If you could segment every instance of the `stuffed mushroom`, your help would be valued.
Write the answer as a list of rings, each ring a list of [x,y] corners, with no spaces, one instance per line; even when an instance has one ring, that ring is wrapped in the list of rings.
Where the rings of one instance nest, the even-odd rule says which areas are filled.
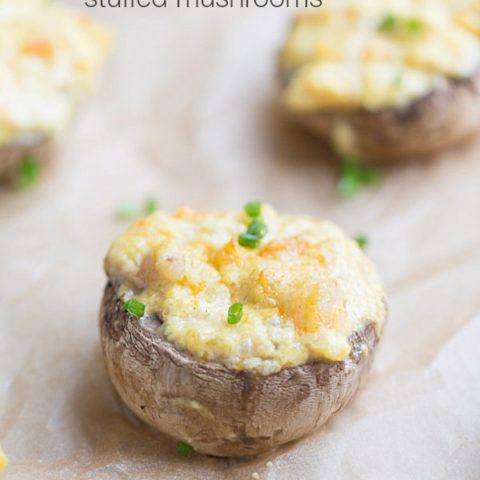
[[[302,13],[295,18],[280,58],[282,102],[289,116],[331,144],[338,155],[364,162],[386,162],[430,155],[474,135],[480,127],[480,3],[476,0],[456,2],[448,0],[337,0],[324,3],[316,12]]]
[[[108,278],[100,313],[101,340],[108,373],[120,397],[137,416],[166,434],[190,445],[199,452],[216,456],[238,457],[255,455],[301,437],[316,429],[349,401],[367,372],[386,317],[384,294],[375,268],[356,243],[332,223],[305,216],[279,215],[271,207],[254,202],[247,205],[244,212],[209,213],[180,208],[174,215],[159,212],[138,221],[113,243],[106,257],[105,267]]]
[[[0,179],[16,182],[28,182],[50,158],[53,141],[65,130],[80,101],[91,88],[111,43],[110,33],[84,16],[49,0],[3,0],[0,5]]]

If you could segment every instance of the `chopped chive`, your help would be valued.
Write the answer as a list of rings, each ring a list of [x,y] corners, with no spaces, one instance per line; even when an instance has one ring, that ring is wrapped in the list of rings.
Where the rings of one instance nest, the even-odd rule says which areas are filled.
[[[127,300],[123,305],[123,310],[139,318],[143,317],[143,316],[145,312],[145,305],[140,302],[137,300],[132,298],[132,299]]]
[[[361,186],[359,180],[353,176],[345,175],[340,178],[337,186],[337,190],[342,197],[347,198],[351,197],[357,193]]]
[[[188,457],[192,454],[193,450],[193,447],[187,443],[183,441],[178,441],[176,445],[176,449],[177,453],[178,454],[183,457]]]
[[[268,230],[267,226],[260,217],[261,213],[261,203],[257,201],[252,202],[248,202],[244,208],[245,213],[252,219],[247,228],[246,232],[239,235],[238,241],[241,246],[248,248],[256,248],[263,237],[267,234]]]
[[[243,305],[240,303],[234,303],[229,307],[228,314],[228,319],[227,317],[228,324],[232,325],[237,323],[241,320],[243,313]]]
[[[419,32],[423,27],[423,23],[421,19],[415,18],[410,18],[405,21],[405,26],[408,31],[414,33]]]
[[[140,217],[143,213],[147,215],[155,212],[158,208],[158,203],[154,197],[148,197],[144,205],[143,209],[136,206],[132,204],[125,204],[120,206],[117,210],[116,215],[118,219],[123,220],[131,220],[135,218]]]
[[[397,73],[399,74],[396,74],[393,80],[393,84],[395,87],[399,87],[402,85],[403,81],[403,76],[401,73]]]
[[[258,239],[262,239],[266,234],[268,231],[268,229],[265,223],[259,219],[254,219],[249,225],[246,233],[250,235],[258,237]]]
[[[127,204],[124,204],[117,209],[117,217],[121,220],[130,220],[139,216],[139,212],[137,208],[135,206]]]
[[[351,197],[364,185],[371,185],[379,181],[379,174],[377,170],[373,168],[360,165],[356,159],[344,159],[341,165],[341,175],[337,187],[339,194],[344,197]]]
[[[405,18],[400,19],[392,14],[386,14],[380,21],[377,28],[379,32],[388,33],[393,33],[391,32],[400,33],[416,33],[422,30],[424,25],[421,19],[413,17],[405,19]]]
[[[147,214],[151,214],[158,210],[158,205],[156,199],[152,197],[151,197],[147,199],[145,206],[145,211]]]
[[[366,236],[364,235],[357,235],[355,238],[355,240],[360,248],[363,250],[368,246],[368,240]]]
[[[19,181],[21,186],[25,188],[30,187],[37,183],[40,177],[41,171],[41,166],[38,158],[32,155],[27,155],[23,160],[20,166],[19,173]]]
[[[377,183],[379,180],[379,174],[377,170],[373,168],[369,167],[360,167],[359,174],[359,178],[362,184],[371,185]]]
[[[244,233],[239,235],[238,240],[239,244],[244,247],[248,248],[252,248],[252,249],[257,247],[260,241],[260,239],[258,236],[247,233]]]
[[[251,201],[246,204],[244,208],[245,213],[249,216],[249,217],[254,218],[260,217],[261,213],[261,202],[257,201]]]
[[[386,14],[382,19],[378,25],[378,30],[381,32],[390,32],[394,30],[397,26],[398,21],[396,17],[395,16],[391,14]]]

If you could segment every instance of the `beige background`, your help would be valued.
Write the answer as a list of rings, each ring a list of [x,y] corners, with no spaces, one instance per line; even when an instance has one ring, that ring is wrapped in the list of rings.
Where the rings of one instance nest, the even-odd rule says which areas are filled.
[[[58,160],[38,187],[26,193],[0,192],[0,441],[11,460],[5,479],[249,479],[255,470],[264,479],[422,479],[477,480],[480,475],[480,141],[429,162],[386,171],[381,185],[345,202],[335,196],[335,171],[321,159],[326,155],[312,138],[288,125],[275,107],[275,55],[291,14],[286,9],[212,10],[96,10],[91,12],[109,21],[118,31],[118,48],[108,65],[99,91],[85,106],[59,152]],[[388,291],[391,318],[370,378],[353,402],[315,435],[257,460],[237,462],[194,456],[187,460],[176,458],[174,442],[152,432],[124,414],[107,379],[99,348],[96,318],[104,281],[102,260],[110,241],[126,226],[114,218],[118,205],[126,201],[142,204],[148,195],[155,195],[163,208],[170,210],[185,204],[201,209],[239,209],[247,199],[260,198],[283,211],[308,213],[335,220],[350,234],[366,233],[370,240],[368,252],[378,266]]]

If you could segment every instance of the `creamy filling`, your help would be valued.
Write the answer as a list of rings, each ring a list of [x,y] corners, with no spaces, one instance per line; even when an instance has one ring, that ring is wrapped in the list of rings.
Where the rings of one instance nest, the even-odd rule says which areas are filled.
[[[314,13],[301,13],[296,18],[282,53],[281,62],[284,70],[292,74],[284,93],[284,102],[291,110],[307,112],[323,109],[350,109],[362,107],[372,111],[386,107],[402,107],[444,85],[446,78],[463,78],[476,74],[480,65],[480,2],[476,0],[466,0],[455,2],[451,0],[337,0],[326,2]]]
[[[133,298],[145,305],[146,315],[153,314],[163,319],[159,334],[201,360],[222,362],[230,368],[268,374],[307,362],[324,359],[335,361],[346,359],[350,353],[349,337],[372,322],[379,333],[385,316],[384,295],[375,268],[357,245],[332,223],[307,217],[279,215],[268,206],[262,206],[262,217],[269,231],[254,249],[241,246],[237,240],[251,221],[245,213],[204,213],[181,209],[173,216],[160,212],[138,221],[124,234],[114,242],[106,258],[106,271],[123,301]],[[228,310],[233,303],[240,303],[244,309],[241,318],[235,325],[228,322]]]
[[[63,7],[51,0],[1,0],[0,8],[0,144],[5,143],[28,131],[55,135],[62,131],[71,118],[77,103],[91,87],[97,72],[105,56],[111,41],[110,36],[106,31],[83,16]]]

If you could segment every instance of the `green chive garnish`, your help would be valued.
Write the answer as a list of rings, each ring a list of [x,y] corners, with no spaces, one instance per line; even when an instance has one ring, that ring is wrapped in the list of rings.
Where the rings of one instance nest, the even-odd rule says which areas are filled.
[[[337,188],[338,192],[342,197],[347,198],[351,197],[357,193],[361,186],[361,185],[357,178],[353,176],[347,175],[342,175],[338,183]]]
[[[403,75],[400,73],[399,73],[394,77],[393,82],[394,86],[399,87],[402,85],[403,81]]]
[[[381,32],[389,32],[393,31],[396,27],[398,22],[396,17],[393,15],[389,14],[384,16],[378,25],[378,30]]]
[[[363,250],[368,246],[368,240],[366,236],[362,235],[357,235],[355,238],[355,240],[360,248]]]
[[[146,214],[151,214],[158,210],[158,205],[156,199],[152,197],[151,197],[147,199],[145,206],[145,210]]]
[[[143,317],[143,316],[145,312],[145,305],[140,302],[137,300],[132,298],[132,299],[127,300],[123,305],[123,310],[139,318]]]
[[[260,217],[261,213],[261,202],[257,201],[251,201],[246,204],[244,208],[245,213],[249,216],[249,217],[254,218]]]
[[[237,323],[241,320],[243,313],[243,305],[240,303],[234,303],[229,307],[228,314],[228,320],[227,318],[228,323],[232,325]]]
[[[20,166],[19,173],[19,181],[21,186],[26,188],[34,185],[39,180],[41,172],[41,166],[39,161],[34,155],[29,155],[24,158]]]
[[[125,204],[120,206],[117,210],[117,217],[121,220],[131,220],[135,218],[140,217],[143,213],[147,215],[154,213],[158,208],[158,203],[154,197],[149,197],[146,201],[144,205],[143,209],[131,204]]]
[[[124,204],[117,209],[117,217],[121,220],[130,220],[139,216],[139,212],[137,208],[135,206],[127,204]]]
[[[371,185],[379,181],[379,175],[377,170],[373,168],[360,165],[356,159],[344,159],[341,165],[341,176],[337,186],[339,194],[344,197],[352,197],[363,185]]]
[[[247,234],[252,235],[261,239],[265,236],[268,231],[266,224],[262,221],[258,219],[254,219],[249,225],[247,229]]]
[[[183,441],[178,441],[176,445],[176,450],[179,455],[183,457],[188,457],[192,454],[193,450],[193,447],[187,443]]]
[[[421,19],[415,18],[410,18],[405,21],[405,26],[408,31],[414,33],[419,32],[423,27],[423,23]]]
[[[258,236],[247,233],[244,233],[239,235],[238,240],[239,244],[244,247],[248,248],[252,248],[252,249],[257,247],[260,241],[260,239]]]
[[[244,210],[245,212],[252,220],[248,226],[246,232],[239,235],[238,241],[241,246],[248,248],[256,248],[260,242],[261,239],[265,236],[268,231],[267,225],[261,220],[261,203],[257,201],[249,202],[245,205]]]
[[[380,21],[378,25],[378,31],[385,33],[416,33],[423,29],[424,24],[421,19],[417,18],[407,18],[407,19],[395,17],[395,16],[391,14],[386,14]]]
[[[360,167],[359,172],[359,178],[362,184],[369,185],[376,184],[379,180],[379,174],[377,170],[371,167]]]

